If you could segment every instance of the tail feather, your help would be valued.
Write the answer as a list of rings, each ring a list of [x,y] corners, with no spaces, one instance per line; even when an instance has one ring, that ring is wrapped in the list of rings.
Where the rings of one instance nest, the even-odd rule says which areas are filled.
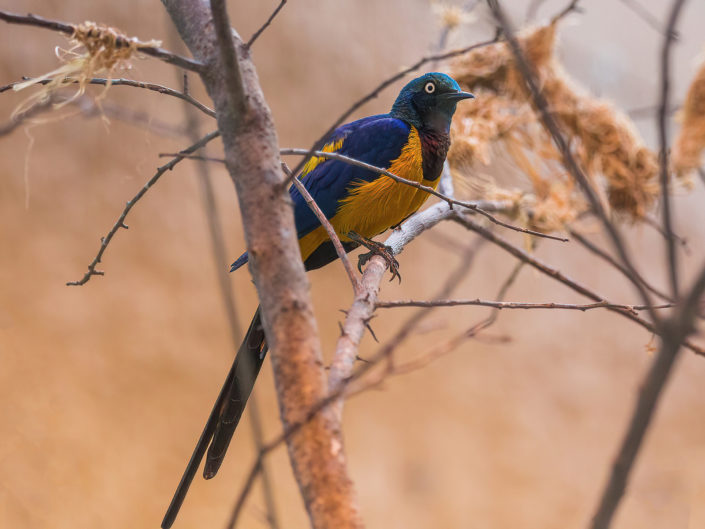
[[[209,479],[215,476],[222,462],[235,430],[239,422],[263,362],[267,349],[263,328],[258,309],[245,339],[238,352],[234,367],[234,375],[228,396],[226,400],[209,449],[204,469],[204,478]]]
[[[208,455],[204,476],[208,479],[215,475],[221,463],[244,408],[262,364],[267,348],[258,307],[247,333],[213,407],[208,419],[161,524],[162,529],[169,529],[173,524],[207,449]]]

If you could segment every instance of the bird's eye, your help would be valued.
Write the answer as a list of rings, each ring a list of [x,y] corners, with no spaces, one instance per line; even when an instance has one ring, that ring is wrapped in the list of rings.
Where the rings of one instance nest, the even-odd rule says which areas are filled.
[[[425,84],[424,89],[426,93],[431,94],[435,92],[436,88],[435,84],[433,82],[429,82]]]

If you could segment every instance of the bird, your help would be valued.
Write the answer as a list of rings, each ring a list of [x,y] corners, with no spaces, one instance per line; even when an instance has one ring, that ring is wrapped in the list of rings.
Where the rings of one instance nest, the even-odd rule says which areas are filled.
[[[400,177],[436,189],[450,144],[450,125],[458,102],[475,97],[470,93],[463,91],[453,78],[443,73],[430,72],[413,79],[402,88],[388,113],[370,116],[340,126],[326,139],[322,151],[340,154],[386,170]],[[388,176],[335,159],[317,156],[308,159],[298,177],[336,231],[345,251],[349,252],[361,245],[371,250],[360,257],[359,266],[374,254],[381,254],[389,263],[393,278],[398,273],[396,261],[387,247],[372,238],[401,223],[420,208],[429,195],[426,191],[396,181]],[[208,451],[203,473],[205,480],[216,476],[267,352],[265,336],[258,307],[164,518],[161,528],[169,529],[173,523],[204,455]],[[293,184],[289,190],[301,255],[306,270],[317,269],[337,259],[337,254],[328,234],[297,188]],[[231,265],[231,273],[245,265],[250,258],[246,251]]]

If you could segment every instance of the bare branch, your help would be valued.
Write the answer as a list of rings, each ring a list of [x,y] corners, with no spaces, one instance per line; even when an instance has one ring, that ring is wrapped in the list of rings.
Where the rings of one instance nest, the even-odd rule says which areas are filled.
[[[70,24],[30,14],[26,15],[20,15],[3,10],[0,10],[0,20],[13,24],[27,25],[39,27],[63,33],[70,36],[74,34],[77,26]],[[159,47],[149,46],[137,46],[137,51],[159,59],[163,61],[181,68],[199,73],[203,73],[205,66],[201,63],[172,53]],[[126,47],[132,45],[131,40],[121,36],[117,40],[116,44],[120,47]]]
[[[211,117],[215,117],[215,112],[188,94],[159,84],[143,82],[124,78],[111,79],[105,78],[92,78],[85,81],[87,84],[107,86],[127,86],[145,89],[178,98],[194,106],[207,115]],[[13,87],[23,81],[19,81],[0,87],[0,93]],[[44,86],[52,81],[47,79],[36,82]],[[67,78],[67,82],[77,83],[80,81]]]
[[[648,310],[646,306],[634,305],[615,304],[604,301],[588,304],[568,304],[551,302],[543,303],[506,302],[482,300],[478,299],[449,299],[430,301],[415,300],[381,301],[376,302],[375,307],[380,308],[413,307],[442,307],[465,306],[480,306],[493,307],[499,309],[559,309],[584,311],[601,308],[619,309],[626,310],[634,314],[638,311]],[[674,304],[664,304],[653,307],[655,309],[663,309],[675,306]]]
[[[581,244],[588,250],[607,262],[618,270],[624,275],[629,277],[630,272],[620,263],[604,250],[598,247],[582,234],[571,228],[569,232],[572,238]],[[644,286],[648,290],[660,298],[669,302],[675,301],[668,295],[652,286],[640,275],[636,277]]]
[[[254,43],[257,39],[268,27],[284,6],[288,0],[280,0],[280,2],[273,12],[265,22],[250,38],[245,45],[247,48],[251,48]]]
[[[333,244],[337,254],[341,261],[352,285],[354,294],[357,294],[360,289],[360,283],[356,275],[345,250],[335,230],[325,215],[303,184],[299,179],[293,177],[292,182],[304,198],[307,204],[326,231],[330,239]],[[285,171],[289,176],[290,170],[286,164],[281,163]]]
[[[166,164],[158,168],[154,175],[126,205],[118,219],[110,230],[107,235],[101,238],[101,243],[98,252],[93,260],[88,266],[88,270],[84,276],[79,280],[65,283],[68,286],[80,286],[89,281],[92,276],[97,275],[104,275],[104,271],[96,270],[96,266],[100,263],[104,253],[113,238],[120,228],[128,228],[124,221],[132,208],[141,199],[166,171],[170,170],[182,160],[186,157],[179,154]],[[221,134],[216,131],[208,134],[200,140],[184,150],[183,153],[186,154],[196,151]]]
[[[660,20],[654,15],[637,0],[620,0],[623,4],[641,19],[648,25],[661,34],[667,34],[667,30],[664,30]],[[673,28],[670,28],[674,39],[678,38],[677,34]]]
[[[557,14],[551,19],[551,23],[555,23],[559,21],[573,12],[578,12],[582,9],[577,5],[580,0],[572,0],[564,9]]]
[[[660,148],[659,154],[661,195],[663,216],[662,220],[666,238],[667,248],[667,263],[672,295],[673,299],[678,299],[679,293],[678,286],[678,265],[675,238],[673,234],[671,206],[668,185],[669,178],[668,143],[668,136],[666,123],[667,111],[669,104],[670,76],[670,60],[672,45],[675,38],[674,31],[685,0],[676,0],[673,4],[669,18],[661,54],[661,73],[660,100],[657,124],[658,128]]]

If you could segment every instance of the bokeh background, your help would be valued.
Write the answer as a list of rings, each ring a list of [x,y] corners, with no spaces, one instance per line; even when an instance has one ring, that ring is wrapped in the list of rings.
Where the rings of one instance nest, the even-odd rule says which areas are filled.
[[[115,86],[103,101],[130,119],[44,115],[44,120],[0,140],[0,528],[157,528],[231,361],[233,350],[216,277],[211,248],[194,163],[185,162],[163,177],[129,216],[129,231],[120,231],[104,256],[105,277],[95,277],[83,287],[65,287],[65,281],[78,279],[124,205],[163,162],[157,155],[187,146],[181,102],[150,92]],[[485,338],[471,341],[422,370],[389,380],[382,388],[351,399],[345,409],[346,446],[364,517],[369,527],[493,529],[582,527],[591,516],[651,357],[652,336],[608,312],[549,312],[504,312]],[[261,81],[275,118],[282,146],[306,147],[355,99],[401,67],[434,49],[441,29],[427,0],[321,2],[291,1],[253,49]],[[621,528],[705,528],[705,360],[683,353],[660,405],[614,526]],[[663,37],[618,0],[593,0],[561,27],[558,53],[569,74],[587,89],[628,111],[657,103],[659,52]],[[74,22],[93,20],[113,25],[130,35],[161,39],[165,47],[176,48],[171,26],[159,2],[4,1],[3,8]],[[473,237],[447,223],[420,237],[401,254],[403,284],[384,283],[381,298],[428,298],[434,294]],[[219,476],[208,483],[197,477],[175,527],[223,527],[255,454],[249,419],[246,415]],[[67,45],[62,36],[39,28],[0,25],[0,85],[55,69],[54,47]],[[618,302],[637,301],[624,279],[595,260],[577,245],[545,242],[536,251],[538,256]],[[336,264],[309,275],[325,351],[330,355],[351,292],[342,268]],[[682,100],[703,48],[704,3],[687,4],[674,51],[674,103]],[[689,254],[682,261],[684,275],[690,278],[705,254],[705,191],[698,180],[693,190],[675,197],[676,232],[689,240]],[[485,308],[454,308],[434,311],[399,354],[412,359],[449,335],[488,315]],[[492,299],[514,263],[511,257],[486,244],[456,295]],[[309,525],[283,447],[269,459],[280,523],[288,529]],[[233,186],[222,168],[211,168],[230,257],[238,256],[244,245]],[[624,227],[646,277],[664,286],[663,239],[651,227]],[[580,302],[579,296],[525,268],[509,295],[510,300]],[[229,2],[233,23],[243,36],[251,35],[277,2]],[[267,439],[281,431],[269,362],[256,388]],[[179,87],[179,73],[156,60],[137,60],[125,76]],[[243,326],[257,302],[246,269],[230,276]],[[451,45],[473,43],[493,34],[489,20],[480,13],[451,36]],[[372,324],[380,340],[388,338],[413,309],[380,312]],[[241,527],[267,527],[259,487],[247,504]],[[358,115],[387,111],[400,83],[369,103]],[[3,123],[26,95],[7,92],[0,95],[0,116]],[[654,146],[656,124],[648,110],[635,119],[641,135]],[[639,0],[663,24],[671,2]],[[547,1],[539,8],[539,21],[556,12],[565,2]],[[505,2],[519,24],[530,2]],[[373,354],[377,345],[367,336],[360,354]],[[192,78],[193,93],[206,100],[198,81]],[[214,126],[204,117],[203,131]]]

